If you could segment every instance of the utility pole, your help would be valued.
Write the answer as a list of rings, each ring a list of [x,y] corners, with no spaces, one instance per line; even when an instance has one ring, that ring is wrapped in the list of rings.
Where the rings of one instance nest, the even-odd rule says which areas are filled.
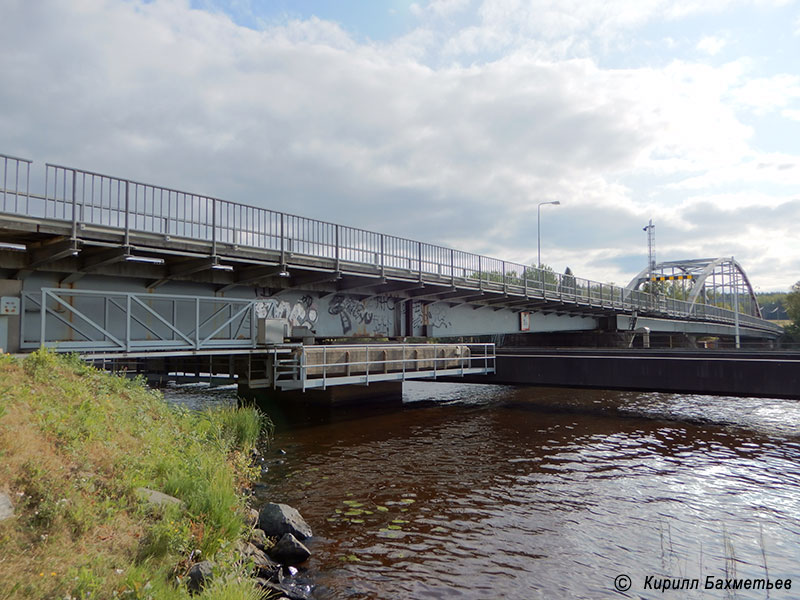
[[[651,218],[648,225],[642,229],[647,232],[648,252],[648,278],[652,283],[652,278],[655,270],[656,262],[655,237],[655,226],[653,222]]]

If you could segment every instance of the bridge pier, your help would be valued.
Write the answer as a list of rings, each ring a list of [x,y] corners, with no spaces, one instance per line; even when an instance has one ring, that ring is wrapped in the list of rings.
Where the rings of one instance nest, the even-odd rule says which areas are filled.
[[[371,383],[367,385],[347,385],[330,387],[326,389],[294,390],[253,389],[245,384],[239,384],[238,393],[241,404],[254,404],[261,410],[266,413],[277,427],[289,424],[294,425],[329,423],[363,416],[372,412],[378,413],[395,410],[402,404],[402,381],[388,381]]]
[[[661,350],[629,351],[609,349],[544,349],[507,348],[498,351],[496,374],[481,378],[479,382],[557,387],[655,391],[717,395],[788,398],[800,398],[800,355],[786,353],[746,352],[734,350],[722,351]]]

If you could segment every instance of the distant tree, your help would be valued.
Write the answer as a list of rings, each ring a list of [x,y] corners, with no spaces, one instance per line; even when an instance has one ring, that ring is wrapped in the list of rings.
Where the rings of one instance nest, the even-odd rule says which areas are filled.
[[[788,316],[793,322],[791,326],[795,333],[800,332],[800,281],[799,281],[793,285],[790,292],[786,297],[784,301],[786,310]]]
[[[766,319],[775,320],[787,320],[789,318],[786,312],[785,302],[788,292],[759,292],[755,295],[761,308],[762,313]]]

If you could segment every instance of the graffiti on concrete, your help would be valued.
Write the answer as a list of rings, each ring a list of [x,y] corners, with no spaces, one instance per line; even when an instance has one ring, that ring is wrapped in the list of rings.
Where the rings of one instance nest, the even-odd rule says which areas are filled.
[[[361,300],[342,294],[337,294],[330,300],[328,311],[330,315],[339,317],[343,335],[358,334],[392,336],[394,331],[396,321],[395,310],[401,310],[404,300],[388,296],[382,296]],[[445,329],[451,327],[451,323],[447,316],[447,310],[444,306],[424,305],[414,302],[413,307],[412,322],[415,329],[426,325],[433,328]]]
[[[412,325],[415,329],[423,326],[427,326],[432,328],[445,329],[449,328],[451,324],[447,317],[447,311],[444,307],[431,304],[424,305],[420,303],[414,303],[412,317]]]
[[[313,299],[310,295],[305,295],[294,303],[284,300],[280,300],[273,298],[265,298],[256,303],[256,314],[258,318],[279,319],[285,319],[294,327],[307,327],[311,328],[316,324],[319,314]]]
[[[368,325],[372,323],[374,317],[374,313],[368,310],[364,302],[360,301],[348,296],[337,294],[331,299],[328,310],[329,314],[335,316],[339,315],[342,326],[342,330],[345,335],[352,332],[354,324],[359,325]]]

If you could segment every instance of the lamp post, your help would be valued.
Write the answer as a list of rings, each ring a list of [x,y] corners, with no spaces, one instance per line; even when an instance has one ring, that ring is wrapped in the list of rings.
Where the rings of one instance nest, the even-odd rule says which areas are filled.
[[[541,206],[546,205],[560,205],[560,201],[556,200],[557,201],[540,202],[537,206],[537,239],[538,259],[537,268],[542,269],[541,254],[541,233],[540,222]]]

